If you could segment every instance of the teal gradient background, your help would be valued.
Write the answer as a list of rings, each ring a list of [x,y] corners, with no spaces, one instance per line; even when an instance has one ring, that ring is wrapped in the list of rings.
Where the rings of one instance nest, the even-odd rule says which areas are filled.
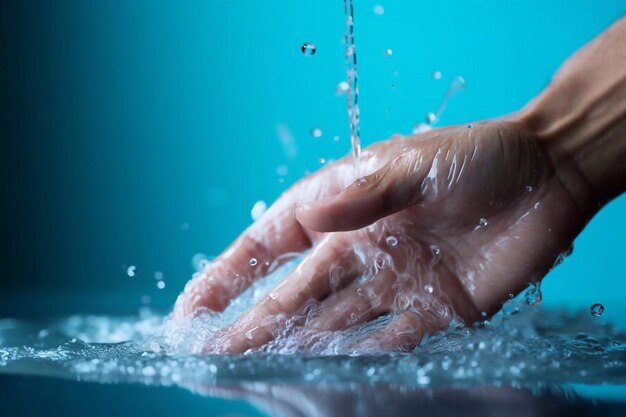
[[[2,261],[0,280],[0,317],[19,317],[82,312],[103,313],[136,312],[142,295],[151,295],[151,305],[166,312],[193,271],[190,258],[196,253],[216,255],[251,222],[250,210],[256,200],[273,201],[287,185],[320,166],[317,159],[342,157],[349,149],[345,97],[335,96],[335,86],[345,78],[343,43],[343,3],[317,0],[97,1],[92,0],[2,1],[0,10],[1,180]],[[436,108],[452,76],[463,75],[468,87],[452,99],[440,124],[462,123],[514,112],[540,91],[565,58],[626,11],[626,3],[620,0],[594,1],[376,1],[354,0],[364,143],[385,139],[395,132],[406,132],[428,112]],[[626,284],[626,195],[606,206],[576,241],[574,254],[544,281],[545,303],[587,308],[597,301],[606,305],[606,319],[618,319],[611,306],[624,304]],[[288,126],[295,139],[298,154],[290,160],[276,134],[279,123]],[[305,40],[318,46],[315,57],[303,57],[299,47]],[[167,287],[158,291],[152,274],[162,270]],[[285,164],[289,171],[282,184],[275,169]],[[308,135],[313,126],[324,130],[321,139]],[[371,10],[379,2],[386,8],[381,17]],[[125,275],[128,265],[137,265],[135,278]],[[441,81],[432,79],[434,69],[443,72]]]

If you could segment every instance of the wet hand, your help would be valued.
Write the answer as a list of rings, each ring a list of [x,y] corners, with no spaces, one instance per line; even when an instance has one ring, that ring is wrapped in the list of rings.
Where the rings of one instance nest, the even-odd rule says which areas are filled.
[[[311,248],[299,265],[268,296],[219,333],[209,351],[242,352],[265,344],[275,338],[289,320],[314,332],[343,330],[388,314],[389,322],[366,336],[369,344],[373,341],[382,349],[411,349],[425,335],[446,327],[455,316],[470,324],[496,313],[505,300],[544,276],[582,228],[587,218],[554,164],[550,153],[519,120],[508,120],[439,129],[406,138],[398,136],[364,149],[356,172],[351,158],[345,158],[296,183],[220,256],[188,284],[176,303],[174,317],[181,318],[203,307],[221,312],[231,299],[293,254]]]

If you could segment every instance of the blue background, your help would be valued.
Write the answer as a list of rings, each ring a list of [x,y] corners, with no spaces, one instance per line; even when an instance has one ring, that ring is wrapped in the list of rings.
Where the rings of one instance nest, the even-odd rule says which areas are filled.
[[[2,1],[0,29],[1,159],[1,221],[3,262],[0,266],[0,317],[19,317],[80,312],[117,313],[137,311],[142,294],[152,296],[151,306],[167,311],[193,271],[190,258],[197,253],[216,255],[251,222],[250,210],[256,200],[273,201],[286,186],[319,166],[318,158],[338,158],[349,150],[345,96],[335,96],[335,85],[344,79],[343,2],[314,0],[108,1],[67,0],[45,1]],[[624,1],[571,0],[567,1],[354,1],[364,143],[385,139],[395,132],[406,132],[428,112],[436,108],[452,76],[463,75],[468,87],[452,99],[440,123],[451,124],[498,116],[520,108],[546,85],[559,63],[626,11]],[[626,201],[625,195],[605,207],[576,241],[574,254],[548,277],[544,285],[544,303],[586,308],[598,301],[606,305],[606,319],[618,318],[611,306],[624,305],[626,282]],[[297,146],[297,155],[290,160],[277,135],[277,125],[288,125]],[[318,46],[315,57],[303,57],[299,45],[308,41]],[[167,287],[158,291],[152,274],[162,270]],[[278,165],[289,167],[284,183],[279,183]],[[312,138],[308,132],[315,126],[324,130],[321,138]],[[386,8],[382,17],[372,11],[377,2]],[[128,265],[137,265],[135,278],[126,275]],[[431,77],[434,70],[443,72],[441,81]]]

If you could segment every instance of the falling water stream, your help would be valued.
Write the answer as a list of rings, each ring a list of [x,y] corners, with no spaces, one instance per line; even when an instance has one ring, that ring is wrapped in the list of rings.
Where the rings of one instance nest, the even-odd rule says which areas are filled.
[[[357,58],[354,31],[354,13],[353,0],[344,0],[345,22],[345,33],[344,37],[345,47],[346,71],[348,87],[346,92],[351,144],[352,148],[352,155],[356,165],[361,149],[361,145],[359,121],[360,117],[358,94],[359,95],[358,85]]]

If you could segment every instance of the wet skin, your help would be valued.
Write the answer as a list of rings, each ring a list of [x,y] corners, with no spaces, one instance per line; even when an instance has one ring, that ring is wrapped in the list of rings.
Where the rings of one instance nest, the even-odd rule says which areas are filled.
[[[351,158],[345,158],[296,183],[252,226],[185,288],[176,305],[175,317],[185,316],[202,307],[221,312],[231,298],[262,276],[281,255],[313,247],[300,264],[276,289],[215,338],[211,351],[242,352],[271,341],[289,319],[296,317],[300,324],[316,331],[340,330],[389,314],[393,317],[385,327],[367,335],[385,349],[410,349],[423,335],[445,327],[456,314],[470,323],[495,313],[511,293],[518,293],[532,281],[541,279],[583,226],[585,217],[559,179],[548,152],[518,120],[487,122],[436,130],[410,137],[398,136],[364,149],[358,168],[370,174],[357,177]],[[257,260],[256,266],[249,265],[252,258]]]

